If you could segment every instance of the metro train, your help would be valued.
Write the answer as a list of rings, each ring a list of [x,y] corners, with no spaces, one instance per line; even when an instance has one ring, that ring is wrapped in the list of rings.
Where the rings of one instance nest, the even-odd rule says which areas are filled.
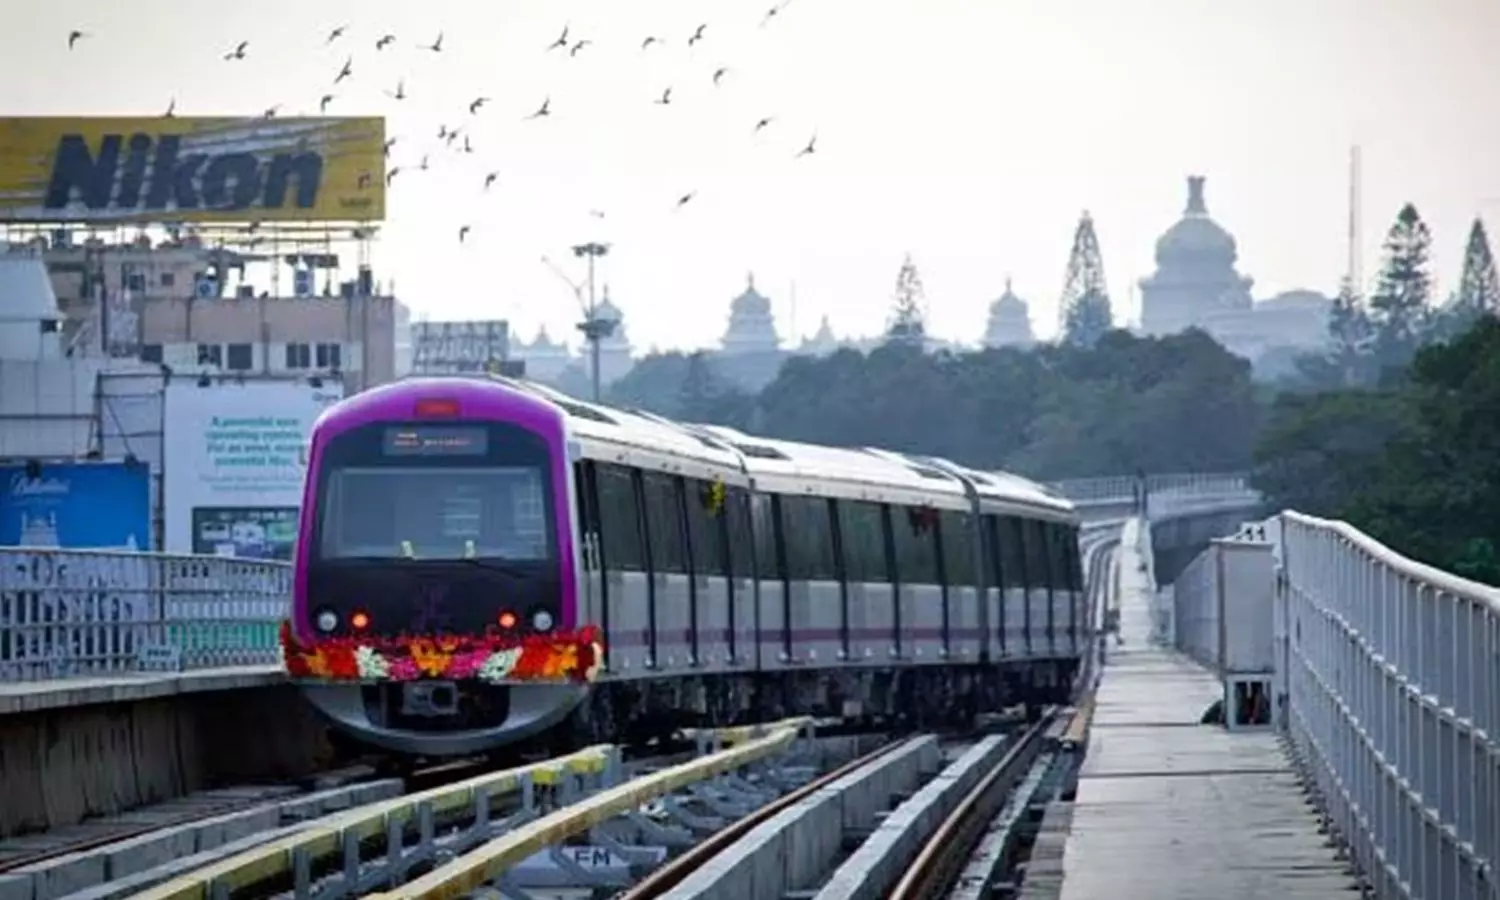
[[[352,396],[326,410],[313,427],[294,564],[294,600],[283,634],[290,673],[305,695],[347,741],[396,754],[435,758],[496,752],[520,743],[648,740],[688,725],[720,725],[790,714],[925,719],[1063,700],[1089,638],[1075,508],[1038,485],[1010,474],[976,471],[936,458],[780,441],[582,402],[532,383],[495,376],[409,378]],[[545,660],[520,677],[523,646],[566,657],[548,678]],[[477,641],[493,650],[456,665]]]

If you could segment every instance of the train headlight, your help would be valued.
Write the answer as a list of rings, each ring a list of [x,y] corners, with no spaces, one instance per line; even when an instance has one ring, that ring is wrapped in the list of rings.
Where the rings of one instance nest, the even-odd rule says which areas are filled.
[[[532,628],[537,632],[545,632],[550,631],[554,624],[553,616],[547,610],[537,610],[531,617]]]
[[[334,631],[337,627],[339,622],[338,614],[330,610],[325,610],[317,615],[316,622],[317,628],[321,631],[327,633]]]

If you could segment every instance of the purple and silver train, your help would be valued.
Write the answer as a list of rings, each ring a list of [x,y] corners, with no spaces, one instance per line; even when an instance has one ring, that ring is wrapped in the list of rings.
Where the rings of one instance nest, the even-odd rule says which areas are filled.
[[[577,401],[535,384],[493,377],[412,378],[353,396],[326,411],[313,428],[296,555],[292,631],[304,646],[339,637],[489,633],[499,623],[519,634],[545,635],[593,624],[604,633],[605,665],[594,684],[369,679],[361,681],[299,680],[308,698],[347,738],[388,751],[427,757],[484,754],[525,741],[637,740],[689,725],[718,725],[790,713],[908,718],[1053,701],[1063,697],[1089,638],[1073,505],[1018,477],[874,449],[836,448],[772,440]]]

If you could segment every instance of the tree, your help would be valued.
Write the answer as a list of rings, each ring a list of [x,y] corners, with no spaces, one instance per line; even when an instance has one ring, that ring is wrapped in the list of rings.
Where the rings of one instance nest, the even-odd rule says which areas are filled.
[[[1065,284],[1060,305],[1062,317],[1062,342],[1073,346],[1092,347],[1113,327],[1111,306],[1104,274],[1101,254],[1091,217],[1085,210],[1076,228],[1065,276]]]
[[[1333,346],[1331,356],[1343,386],[1352,387],[1365,381],[1368,372],[1373,326],[1369,316],[1353,284],[1346,277],[1341,284],[1339,292],[1330,306],[1328,328]]]
[[[1455,304],[1482,313],[1494,313],[1500,309],[1500,280],[1482,219],[1476,217],[1472,224],[1467,241],[1459,285],[1455,297]]]
[[[1386,238],[1384,246],[1386,256],[1377,289],[1370,302],[1371,315],[1374,323],[1374,351],[1376,360],[1382,368],[1403,367],[1411,360],[1422,340],[1428,324],[1431,281],[1427,270],[1430,254],[1431,235],[1415,207],[1408,202],[1400,211]]]
[[[894,295],[892,318],[887,330],[887,342],[906,343],[922,346],[925,341],[925,294],[919,273],[908,252],[898,273]]]

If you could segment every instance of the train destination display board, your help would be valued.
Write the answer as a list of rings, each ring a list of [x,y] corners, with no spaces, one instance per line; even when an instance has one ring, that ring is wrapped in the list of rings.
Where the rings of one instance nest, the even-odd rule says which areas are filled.
[[[484,426],[395,426],[385,429],[384,452],[386,456],[482,456],[488,453],[488,433]]]
[[[118,118],[0,117],[0,222],[112,224],[126,222],[373,222],[385,219],[384,119],[379,117],[258,118]]]

